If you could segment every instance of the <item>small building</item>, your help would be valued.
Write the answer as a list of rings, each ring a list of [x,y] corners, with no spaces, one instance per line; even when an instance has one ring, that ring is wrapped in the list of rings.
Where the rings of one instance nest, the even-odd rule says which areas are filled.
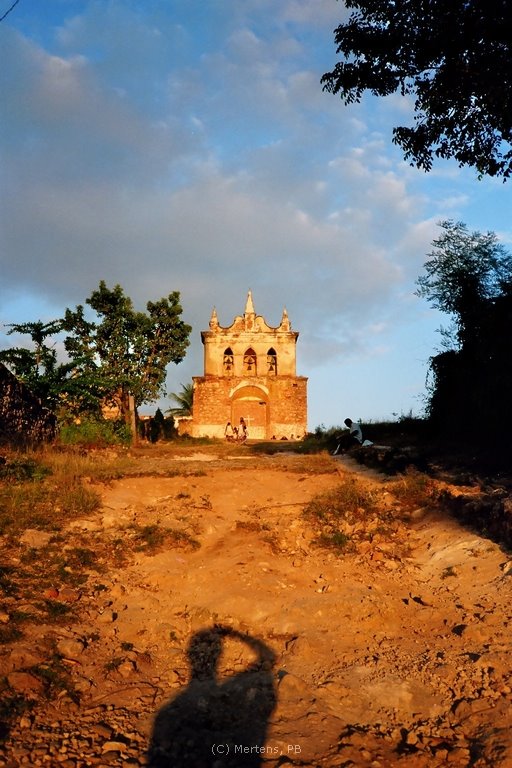
[[[307,378],[296,374],[296,346],[299,332],[293,331],[285,308],[279,326],[271,328],[262,316],[255,313],[252,295],[249,291],[243,316],[236,316],[230,327],[223,327],[219,324],[216,308],[213,309],[208,330],[200,332],[204,350],[204,376],[193,377],[193,416],[189,431],[193,437],[206,436],[224,438],[227,422],[237,427],[243,417],[248,429],[248,438],[261,440],[280,439],[301,439],[307,431]]]

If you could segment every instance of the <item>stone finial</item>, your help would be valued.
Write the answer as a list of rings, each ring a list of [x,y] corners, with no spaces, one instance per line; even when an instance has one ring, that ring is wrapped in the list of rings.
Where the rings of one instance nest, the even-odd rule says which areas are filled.
[[[255,322],[255,316],[256,318],[253,302],[251,289],[250,291],[249,289],[244,314],[244,322],[245,330],[251,331],[254,330]]]
[[[289,331],[291,329],[291,325],[286,308],[284,308],[283,311],[280,327],[283,330]]]
[[[214,307],[212,311],[211,317],[209,323],[209,328],[213,330],[218,328],[219,327],[219,323],[216,308]]]
[[[254,315],[255,313],[252,296],[252,291],[250,290],[249,289],[248,293],[245,310],[244,314],[247,315]]]

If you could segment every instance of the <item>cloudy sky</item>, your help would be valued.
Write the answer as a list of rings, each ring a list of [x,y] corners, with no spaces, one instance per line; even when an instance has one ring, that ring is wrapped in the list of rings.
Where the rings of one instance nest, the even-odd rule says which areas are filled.
[[[64,0],[20,0],[0,24],[0,198],[0,347],[19,341],[5,335],[6,323],[61,317],[64,309],[84,302],[103,278],[111,288],[118,282],[140,307],[177,289],[181,294],[185,320],[194,327],[187,361],[169,369],[169,392],[203,372],[200,331],[206,328],[214,304],[223,326],[243,311],[248,289],[252,289],[256,311],[276,326],[286,305],[293,328],[299,331],[298,373],[309,377],[309,426],[340,424],[346,416],[368,420],[422,410],[428,359],[441,342],[435,328],[444,320],[414,295],[415,284],[441,219],[463,220],[470,229],[493,230],[507,247],[512,242],[512,183],[477,179],[475,172],[440,161],[429,175],[408,166],[391,140],[392,126],[411,122],[411,104],[402,98],[369,99],[348,108],[320,88],[320,78],[336,61],[333,30],[343,17],[343,5],[333,0]],[[0,0],[0,16],[12,6],[12,0]]]

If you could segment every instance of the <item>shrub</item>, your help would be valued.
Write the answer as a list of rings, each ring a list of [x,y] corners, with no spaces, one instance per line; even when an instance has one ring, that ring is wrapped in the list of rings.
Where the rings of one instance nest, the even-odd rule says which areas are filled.
[[[352,479],[344,479],[340,485],[313,498],[305,508],[304,513],[308,518],[320,525],[320,532],[317,539],[317,543],[339,549],[346,549],[356,532],[358,537],[371,536],[372,532],[382,525],[384,516],[377,517],[377,499],[372,493]]]
[[[59,436],[60,443],[64,445],[78,445],[84,447],[98,448],[116,445],[126,445],[131,443],[131,431],[129,426],[123,421],[108,421],[100,419],[85,419],[78,423],[65,424],[60,427]]]

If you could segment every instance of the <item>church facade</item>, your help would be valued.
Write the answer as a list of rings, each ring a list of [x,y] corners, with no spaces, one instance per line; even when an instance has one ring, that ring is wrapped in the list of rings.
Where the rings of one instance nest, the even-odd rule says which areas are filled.
[[[243,315],[237,316],[229,327],[222,327],[219,323],[217,313],[213,308],[208,330],[202,331],[201,337],[204,348],[204,375],[193,378],[193,417],[189,429],[193,437],[205,436],[223,438],[228,422],[237,427],[243,417],[247,426],[249,439],[301,439],[307,431],[307,378],[296,375],[296,346],[299,332],[293,331],[285,308],[279,327],[270,327],[262,316],[255,313],[252,295],[249,290]]]

